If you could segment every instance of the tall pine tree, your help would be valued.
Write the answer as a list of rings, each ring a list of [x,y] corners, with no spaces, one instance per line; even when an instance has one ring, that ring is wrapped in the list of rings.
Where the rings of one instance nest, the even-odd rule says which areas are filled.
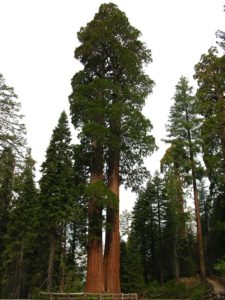
[[[57,125],[53,132],[50,143],[46,153],[46,159],[42,165],[42,176],[40,180],[40,197],[41,205],[42,221],[45,226],[45,230],[48,235],[49,251],[47,278],[47,287],[48,291],[52,291],[54,278],[53,274],[54,270],[54,264],[56,257],[56,253],[62,251],[57,248],[58,240],[66,238],[63,235],[71,215],[71,210],[73,198],[73,181],[72,160],[71,135],[69,130],[67,117],[65,112],[62,112]]]
[[[15,156],[14,156],[10,147],[6,147],[2,152],[0,158],[0,256],[1,260],[0,269],[0,289],[2,292],[2,286],[1,288],[3,273],[3,254],[5,250],[6,242],[6,235],[8,226],[10,209],[12,203],[14,187],[15,160]]]
[[[164,278],[164,242],[165,212],[165,207],[164,182],[159,176],[158,172],[156,172],[155,176],[149,179],[146,186],[139,194],[139,196],[135,204],[133,212],[132,229],[132,233],[135,238],[136,244],[140,252],[143,269],[143,275],[145,283],[147,284],[151,281],[156,280],[163,284]]]
[[[5,80],[2,74],[0,74],[0,153],[7,147],[12,149],[12,151],[19,161],[23,157],[25,153],[24,151],[26,147],[25,130],[25,126],[22,121],[23,117],[21,113],[21,106],[18,100],[13,88],[6,85]]]
[[[187,173],[190,169],[191,180],[192,182],[196,216],[197,228],[198,250],[200,274],[203,281],[206,277],[205,267],[204,250],[203,246],[202,231],[201,221],[200,217],[199,200],[197,185],[197,180],[199,176],[200,167],[197,159],[197,155],[200,150],[199,132],[200,122],[196,109],[196,104],[195,99],[192,94],[192,89],[189,85],[188,81],[185,77],[181,77],[176,87],[176,90],[174,98],[174,103],[170,111],[169,120],[167,126],[167,133],[168,133],[166,142],[171,143],[178,149],[182,149],[182,151],[185,151],[185,155],[187,158],[185,164],[187,164]]]
[[[28,150],[25,160],[25,164],[21,173],[15,180],[16,182],[15,187],[16,197],[13,198],[12,208],[9,213],[9,219],[6,237],[5,238],[7,243],[3,255],[3,264],[2,297],[19,298],[27,298],[31,294],[33,286],[32,285],[32,278],[31,274],[35,274],[34,262],[37,251],[38,245],[36,240],[37,236],[36,215],[38,202],[37,201],[37,191],[34,180],[34,162],[31,156],[30,150]]]

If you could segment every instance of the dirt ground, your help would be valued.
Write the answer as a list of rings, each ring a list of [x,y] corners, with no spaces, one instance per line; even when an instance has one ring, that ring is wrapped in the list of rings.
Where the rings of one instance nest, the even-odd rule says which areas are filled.
[[[214,292],[216,293],[225,292],[225,285],[215,279],[209,278],[207,278],[207,280],[214,288]]]

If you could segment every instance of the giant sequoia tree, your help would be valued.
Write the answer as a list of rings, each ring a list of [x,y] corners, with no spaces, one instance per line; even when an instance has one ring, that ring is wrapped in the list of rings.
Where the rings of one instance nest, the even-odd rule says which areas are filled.
[[[120,292],[119,267],[120,244],[119,231],[119,187],[122,181],[134,188],[139,185],[146,173],[143,163],[143,157],[151,153],[155,147],[153,138],[149,133],[151,122],[143,116],[141,112],[146,98],[152,87],[152,80],[144,73],[143,64],[151,62],[151,53],[140,39],[140,32],[131,26],[125,14],[118,9],[116,5],[111,3],[101,5],[98,12],[90,23],[78,33],[78,38],[81,44],[75,51],[75,56],[84,65],[84,69],[74,75],[72,82],[73,93],[70,97],[71,114],[74,126],[81,129],[81,134],[89,140],[91,154],[90,167],[90,180],[92,193],[89,193],[89,239],[87,277],[86,290],[99,292],[103,290],[114,292]],[[102,232],[101,227],[102,209],[105,204],[107,208],[106,237],[104,262],[102,265],[102,245],[101,238]],[[104,188],[103,177],[106,178],[109,192]],[[96,190],[95,186],[103,187]],[[106,172],[104,172],[103,166],[106,166]],[[101,200],[107,198],[106,202]],[[108,193],[108,197],[103,196]]]

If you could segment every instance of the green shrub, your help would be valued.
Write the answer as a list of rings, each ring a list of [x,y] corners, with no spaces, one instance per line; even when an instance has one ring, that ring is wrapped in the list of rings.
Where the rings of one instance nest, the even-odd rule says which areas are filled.
[[[186,286],[185,283],[178,283],[175,281],[168,281],[168,282],[161,286],[158,283],[154,282],[150,283],[147,288],[145,297],[147,297],[151,299],[186,299],[198,300],[202,299],[202,295],[207,292],[207,286],[203,284],[200,283],[194,286],[190,287]]]
[[[192,289],[190,297],[191,300],[198,300],[203,299],[203,295],[207,293],[208,287],[204,284],[199,284],[199,285]]]
[[[214,266],[214,268],[218,273],[220,276],[225,276],[225,256],[217,262]]]

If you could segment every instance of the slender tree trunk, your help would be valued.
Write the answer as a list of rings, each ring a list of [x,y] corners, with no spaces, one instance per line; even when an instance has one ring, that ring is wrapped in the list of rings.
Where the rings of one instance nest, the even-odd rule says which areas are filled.
[[[53,232],[51,232],[50,235],[50,251],[49,255],[48,270],[47,284],[47,288],[48,292],[52,292],[53,282],[53,269],[54,265],[55,247],[55,236]]]
[[[120,293],[121,289],[120,284],[120,245],[119,222],[119,187],[120,183],[119,174],[119,154],[116,150],[110,152],[109,167],[108,186],[110,190],[114,193],[117,202],[112,206],[107,208],[107,224],[106,237],[104,257],[104,273],[105,291],[115,293]]]
[[[100,293],[104,291],[103,268],[103,260],[102,237],[102,208],[95,196],[90,196],[88,204],[88,219],[89,223],[88,240],[88,249],[87,266],[86,285],[85,292]],[[92,145],[93,154],[92,152],[91,175],[90,184],[94,184],[98,181],[103,179],[102,153],[102,150],[97,147],[97,142],[93,140]]]

